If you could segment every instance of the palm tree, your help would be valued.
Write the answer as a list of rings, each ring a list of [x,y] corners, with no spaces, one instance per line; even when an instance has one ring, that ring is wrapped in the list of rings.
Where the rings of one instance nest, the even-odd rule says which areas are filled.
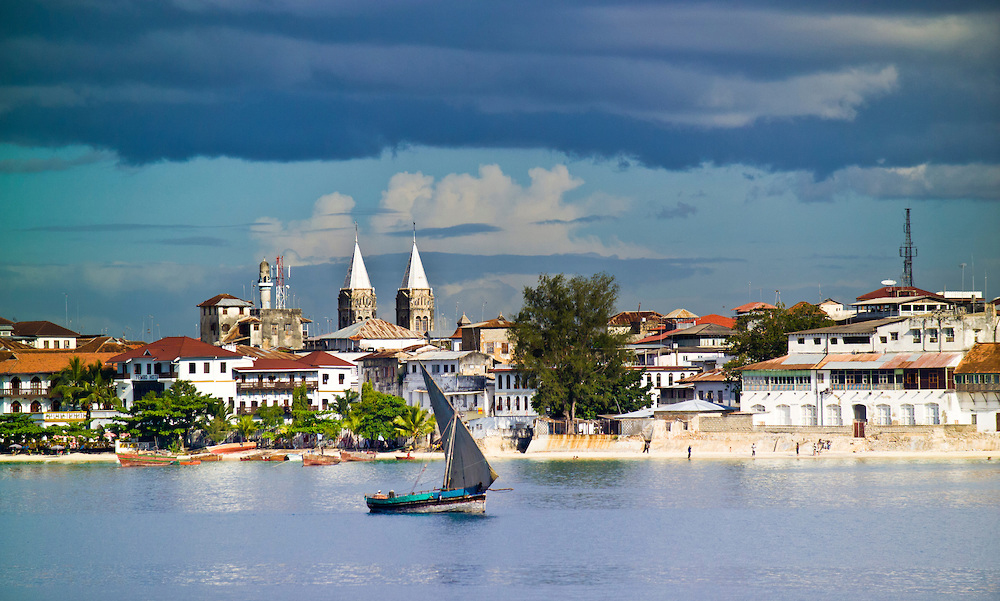
[[[407,447],[415,445],[417,437],[421,437],[425,435],[430,434],[434,431],[434,419],[430,412],[417,406],[407,406],[405,412],[401,415],[394,418],[393,423],[396,435],[407,439]]]
[[[72,356],[69,365],[58,372],[53,379],[53,393],[61,397],[66,409],[75,409],[79,408],[80,401],[78,397],[83,390],[89,374],[88,368],[83,363],[79,356]]]
[[[348,433],[348,438],[353,447],[357,445],[356,433],[361,425],[361,417],[355,413],[349,413],[342,421],[342,429]]]
[[[114,381],[110,374],[110,370],[104,369],[99,361],[96,361],[87,368],[87,377],[83,384],[81,404],[88,412],[94,407],[101,407],[106,403],[110,404],[116,398]]]
[[[245,441],[249,439],[251,435],[255,434],[260,428],[259,424],[254,420],[252,415],[241,415],[237,421],[235,428],[235,431],[239,433],[243,439]]]

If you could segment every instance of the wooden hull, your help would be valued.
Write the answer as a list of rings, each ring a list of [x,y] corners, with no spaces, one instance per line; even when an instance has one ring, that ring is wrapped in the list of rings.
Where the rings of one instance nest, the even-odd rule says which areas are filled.
[[[117,457],[119,462],[122,467],[153,467],[174,465],[178,465],[178,457],[173,455],[160,455],[148,453],[117,453]]]
[[[464,490],[452,490],[450,491],[432,491],[399,496],[394,496],[379,494],[364,497],[371,513],[442,513],[447,512],[470,513],[485,513],[486,493],[470,494]]]
[[[374,461],[376,457],[376,454],[372,452],[351,452],[341,451],[341,461]]]
[[[342,461],[339,457],[332,455],[304,454],[302,456],[302,461],[304,466],[335,465]]]
[[[229,443],[207,447],[208,452],[215,454],[223,454],[232,453],[256,449],[257,447],[257,442],[245,442],[243,443]]]

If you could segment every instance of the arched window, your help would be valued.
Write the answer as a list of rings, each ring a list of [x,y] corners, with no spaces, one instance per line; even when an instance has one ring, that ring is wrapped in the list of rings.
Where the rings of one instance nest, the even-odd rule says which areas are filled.
[[[901,411],[901,415],[900,419],[901,425],[915,425],[915,412],[913,404],[904,404],[900,406]]]
[[[833,426],[843,426],[841,406],[837,404],[827,406],[826,411],[826,425]]]
[[[39,377],[36,376],[31,379],[30,384],[30,389],[32,394],[41,394],[42,389],[42,385],[41,381]]]
[[[754,413],[764,413],[766,410],[764,405],[760,404],[756,404],[751,407],[751,411]]]
[[[668,374],[668,385],[672,386],[674,382],[674,377],[672,373],[670,374]]]
[[[52,400],[50,405],[51,409],[51,411],[59,411],[61,406],[60,401],[56,400]]]
[[[880,404],[876,406],[876,425],[891,425],[891,407],[887,404]]]
[[[940,406],[936,403],[929,403],[925,405],[926,417],[926,423],[929,425],[940,425]]]
[[[815,405],[808,404],[801,407],[802,413],[802,425],[807,426],[817,426],[817,414]]]
[[[21,411],[21,406],[20,402],[16,401],[14,401],[11,405],[11,412],[14,413],[20,413]]]
[[[509,412],[511,408],[511,400],[509,396],[506,399],[506,410]]]
[[[30,407],[31,413],[39,413],[42,411],[41,404],[38,400],[32,402]]]
[[[14,394],[20,393],[21,384],[21,380],[17,377],[11,378],[11,389]]]
[[[520,410],[520,397],[518,396],[516,397],[515,398],[515,410],[518,411]]]
[[[661,374],[657,373],[655,377],[656,383],[656,387],[659,388],[661,387]]]

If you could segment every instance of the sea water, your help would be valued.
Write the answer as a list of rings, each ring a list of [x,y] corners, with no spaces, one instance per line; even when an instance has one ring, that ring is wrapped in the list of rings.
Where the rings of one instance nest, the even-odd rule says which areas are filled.
[[[686,460],[643,458],[620,460],[546,460],[523,457],[493,461],[500,478],[489,492],[486,515],[369,515],[362,496],[377,490],[402,492],[434,488],[444,465],[439,461],[347,463],[305,468],[299,462],[219,462],[180,467],[122,468],[112,464],[1,464],[0,473],[0,599],[234,599],[762,599],[1000,599],[1000,461],[851,459]]]

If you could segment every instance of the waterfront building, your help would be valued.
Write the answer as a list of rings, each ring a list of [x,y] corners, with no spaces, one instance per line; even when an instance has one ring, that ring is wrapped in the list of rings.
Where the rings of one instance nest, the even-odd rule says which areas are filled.
[[[304,385],[310,409],[325,411],[335,406],[336,398],[351,390],[357,391],[356,367],[348,362],[323,352],[318,351],[302,357],[287,359],[262,358],[255,360],[252,366],[234,368],[234,377],[236,381],[237,397],[236,410],[241,413],[253,413],[258,407],[273,406],[292,407],[293,390]]]
[[[1000,342],[982,342],[974,345],[955,369],[955,385],[962,418],[968,416],[968,423],[977,427],[979,431],[1000,431]]]
[[[855,422],[905,426],[971,423],[970,405],[960,402],[955,383],[955,373],[966,352],[989,337],[996,326],[996,316],[984,313],[968,315],[950,310],[916,315],[895,317],[789,333],[788,355],[743,367],[740,409],[754,413],[755,423],[776,426],[841,426]]]
[[[225,401],[232,407],[236,406],[237,389],[233,374],[235,368],[252,366],[253,362],[251,358],[223,348],[187,337],[168,337],[111,357],[107,362],[116,366],[117,393],[126,408],[149,392],[161,393],[179,379],[190,381],[199,392]]]
[[[369,383],[373,389],[379,392],[396,396],[403,398],[403,380],[406,368],[405,361],[419,350],[436,348],[424,343],[419,343],[400,349],[389,349],[372,352],[358,358],[362,384]]]
[[[495,417],[538,417],[537,413],[533,408],[531,402],[537,392],[534,388],[529,386],[527,375],[514,365],[499,365],[490,370],[494,377],[492,391],[491,415]]]
[[[112,351],[96,352],[85,352],[78,350],[53,350],[23,349],[21,350],[0,352],[0,413],[25,413],[38,414],[40,421],[51,421],[44,416],[51,412],[63,412],[66,408],[61,398],[53,392],[53,379],[63,369],[69,366],[73,357],[78,357],[86,367],[96,362],[105,365],[118,353]],[[99,410],[112,410],[109,402],[105,406],[93,408]]]
[[[631,344],[627,347],[634,352],[636,365],[651,367],[696,367],[700,370],[710,370],[721,366],[731,358],[727,353],[729,338],[734,334],[732,329],[713,323],[704,323],[672,330],[645,338]]]
[[[219,345],[225,343],[249,343],[250,337],[249,331],[245,336],[240,335],[239,329],[244,323],[248,328],[251,315],[252,303],[228,294],[223,293],[217,295],[198,304],[200,340],[208,344]],[[259,324],[258,319],[253,322]]]
[[[690,377],[702,372],[702,367],[695,365],[635,365],[627,367],[628,369],[640,371],[642,376],[641,382],[643,386],[650,386],[648,394],[652,407],[672,404],[693,398],[693,385],[681,382]]]
[[[690,394],[687,400],[697,400],[711,402],[729,406],[736,406],[739,400],[735,384],[727,381],[723,368],[719,368],[700,373],[684,378],[677,383],[685,388],[683,389]]]
[[[10,320],[0,317],[0,339],[10,339],[13,335],[13,328],[14,322]]]

